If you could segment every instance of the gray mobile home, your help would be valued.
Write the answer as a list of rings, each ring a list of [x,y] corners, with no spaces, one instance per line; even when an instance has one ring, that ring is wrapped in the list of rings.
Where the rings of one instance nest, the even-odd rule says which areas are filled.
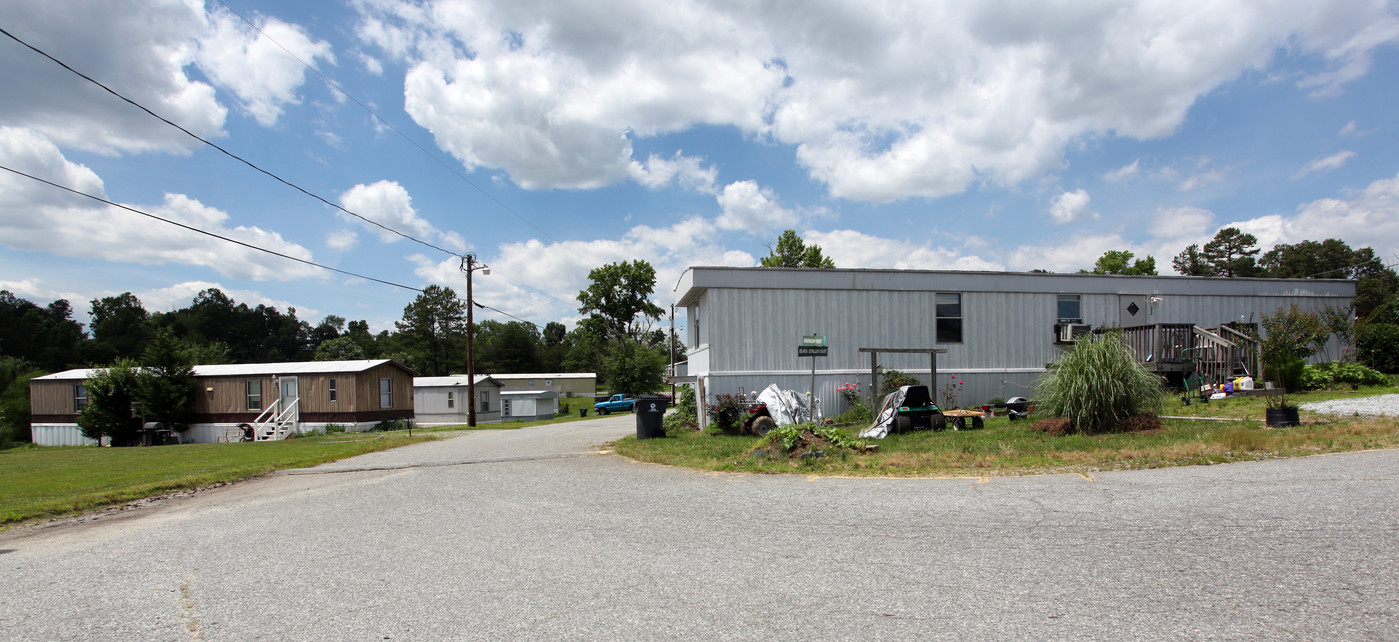
[[[1293,305],[1308,310],[1348,306],[1356,293],[1353,280],[1227,278],[1030,273],[851,269],[824,270],[768,268],[692,267],[683,274],[677,286],[677,305],[686,309],[688,362],[676,368],[677,381],[693,383],[702,399],[712,404],[716,395],[760,390],[771,384],[805,393],[811,387],[814,358],[815,391],[827,416],[845,410],[835,389],[856,382],[864,394],[870,390],[872,366],[909,372],[938,390],[957,376],[961,405],[978,404],[991,397],[1028,396],[1033,379],[1084,333],[1105,328],[1123,328],[1139,359],[1168,375],[1184,347],[1199,345],[1234,346],[1232,359],[1239,359],[1246,329],[1256,329],[1262,316]],[[826,337],[827,357],[798,357],[798,343],[811,334]]]

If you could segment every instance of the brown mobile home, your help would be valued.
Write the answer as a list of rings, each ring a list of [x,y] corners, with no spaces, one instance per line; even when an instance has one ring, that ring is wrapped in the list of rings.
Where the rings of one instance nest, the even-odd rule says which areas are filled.
[[[245,423],[256,426],[260,436],[283,437],[288,433],[321,430],[332,423],[353,430],[369,430],[381,421],[413,418],[413,371],[389,359],[268,364],[236,364],[196,366],[195,420],[181,436],[182,441],[203,443],[223,440],[226,429]],[[92,442],[83,438],[76,424],[77,411],[86,400],[85,382],[93,371],[79,368],[31,380],[31,420],[34,443],[41,445],[78,445]]]

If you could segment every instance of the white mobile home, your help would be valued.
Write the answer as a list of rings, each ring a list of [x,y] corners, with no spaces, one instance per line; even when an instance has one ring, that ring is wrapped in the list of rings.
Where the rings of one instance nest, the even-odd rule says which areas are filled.
[[[815,391],[828,416],[845,410],[835,388],[854,382],[867,394],[874,366],[901,370],[922,378],[936,393],[954,377],[965,384],[959,393],[961,405],[978,404],[991,397],[1027,396],[1034,379],[1083,333],[1106,327],[1124,327],[1140,359],[1168,373],[1185,342],[1205,340],[1224,346],[1243,341],[1236,331],[1257,326],[1262,315],[1293,305],[1309,310],[1348,306],[1355,295],[1355,282],[1341,280],[1123,276],[1113,275],[895,270],[695,267],[684,272],[677,286],[677,305],[686,309],[688,362],[677,368],[677,381],[695,383],[699,397],[712,404],[715,395],[761,390],[769,384],[806,393],[811,386],[814,365]],[[798,357],[798,343],[812,335],[826,338],[826,357]]]
[[[469,420],[469,407],[470,399],[467,375],[452,375],[440,377],[416,377],[413,382],[414,394],[415,422],[421,426],[434,426],[467,424]],[[488,375],[476,375],[474,384],[476,396],[476,420],[478,424],[499,422],[501,418],[501,383]]]

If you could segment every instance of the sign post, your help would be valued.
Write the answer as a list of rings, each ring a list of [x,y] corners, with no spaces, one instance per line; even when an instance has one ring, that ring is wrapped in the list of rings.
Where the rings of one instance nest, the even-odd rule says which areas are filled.
[[[798,357],[811,357],[811,386],[809,391],[809,395],[814,401],[815,358],[819,356],[824,357],[828,355],[828,349],[826,337],[823,335],[813,335],[802,336],[801,342],[798,347]]]

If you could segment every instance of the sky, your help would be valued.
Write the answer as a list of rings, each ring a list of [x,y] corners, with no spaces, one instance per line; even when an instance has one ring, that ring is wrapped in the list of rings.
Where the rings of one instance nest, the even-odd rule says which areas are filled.
[[[0,102],[0,287],[39,304],[67,298],[85,323],[90,300],[131,291],[153,312],[186,307],[198,291],[216,286],[241,303],[291,307],[312,324],[331,314],[389,330],[421,288],[438,283],[466,295],[461,255],[471,253],[492,272],[475,274],[472,286],[485,318],[574,324],[589,271],[615,261],[646,260],[657,269],[656,301],[666,307],[685,268],[700,265],[756,266],[784,229],[794,229],[842,267],[1075,272],[1111,249],[1153,256],[1164,275],[1178,252],[1232,225],[1258,237],[1260,247],[1335,237],[1399,263],[1399,4],[1392,2],[1003,0],[933,1],[330,0],[9,0],[1,5]],[[129,103],[56,64],[19,40],[105,85]],[[35,178],[142,212],[146,216],[42,183]],[[195,135],[266,171],[227,156]],[[240,246],[187,228],[236,239]]]

